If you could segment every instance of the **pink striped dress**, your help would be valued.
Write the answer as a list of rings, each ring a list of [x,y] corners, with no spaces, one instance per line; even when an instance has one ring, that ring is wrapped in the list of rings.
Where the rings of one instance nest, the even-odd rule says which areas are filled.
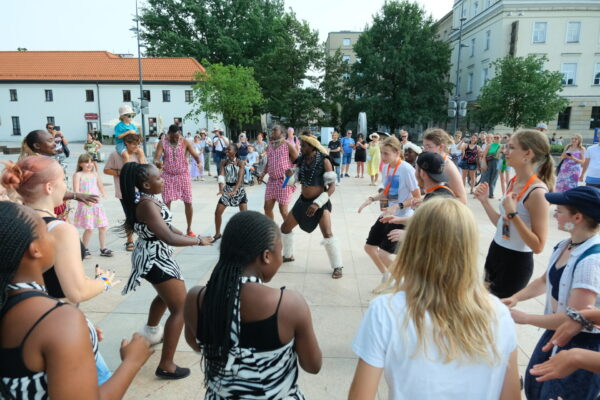
[[[293,167],[292,159],[290,161],[289,148],[284,140],[277,148],[274,148],[273,143],[269,143],[267,150],[267,172],[269,176],[269,179],[266,186],[265,196],[265,200],[275,200],[279,203],[285,205],[290,203],[292,194],[295,192],[296,188],[294,185],[288,185],[284,188],[281,187],[285,178],[285,171]]]
[[[192,203],[192,196],[191,179],[188,170],[187,158],[185,157],[186,149],[183,137],[179,137],[177,146],[171,146],[167,136],[163,140],[163,145],[164,153],[163,160],[162,176],[164,180],[164,187],[162,195],[164,203],[168,204],[175,200],[183,200],[184,203]]]

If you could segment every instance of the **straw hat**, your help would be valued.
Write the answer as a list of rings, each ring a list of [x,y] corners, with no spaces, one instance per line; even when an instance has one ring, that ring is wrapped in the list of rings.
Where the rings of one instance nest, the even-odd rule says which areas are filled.
[[[328,152],[322,145],[316,137],[317,136],[309,135],[300,135],[300,139],[308,143],[315,148],[321,153],[325,155],[326,155],[330,154]]]
[[[135,116],[136,114],[129,105],[123,105],[118,108],[119,116],[122,116],[128,114],[133,115]]]
[[[372,141],[374,139],[378,139],[380,138],[379,134],[375,133],[373,133],[369,135],[369,137]]]

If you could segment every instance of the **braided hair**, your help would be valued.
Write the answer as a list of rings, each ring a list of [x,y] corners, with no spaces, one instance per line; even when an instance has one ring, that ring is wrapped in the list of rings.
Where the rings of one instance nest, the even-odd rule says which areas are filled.
[[[2,259],[0,263],[0,309],[4,308],[7,298],[7,286],[12,280],[19,267],[22,258],[31,243],[37,239],[36,229],[37,223],[35,216],[27,207],[14,203],[3,200],[0,204],[0,244],[1,242],[0,252]],[[0,398],[5,399],[14,399],[14,398],[0,378]]]
[[[201,339],[201,348],[205,378],[205,385],[216,377],[223,375],[229,352],[232,345],[230,338],[234,308],[239,299],[241,273],[244,268],[267,250],[274,251],[276,241],[280,234],[277,226],[273,221],[262,214],[254,211],[242,211],[232,217],[225,228],[221,242],[219,259],[213,271],[207,284],[201,312],[199,311],[200,330],[196,336]]]
[[[129,234],[133,232],[133,228],[136,221],[135,209],[136,205],[135,201],[136,189],[141,192],[143,189],[143,184],[149,180],[149,173],[152,166],[151,164],[141,164],[134,162],[127,162],[120,171],[119,181],[122,194],[123,206],[124,212],[126,216],[125,222],[117,229],[120,231]]]

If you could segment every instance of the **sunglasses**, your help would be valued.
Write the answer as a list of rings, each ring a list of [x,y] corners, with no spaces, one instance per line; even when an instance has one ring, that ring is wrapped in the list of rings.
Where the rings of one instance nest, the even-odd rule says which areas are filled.
[[[54,130],[54,128],[55,127],[51,126],[46,129],[50,130]]]

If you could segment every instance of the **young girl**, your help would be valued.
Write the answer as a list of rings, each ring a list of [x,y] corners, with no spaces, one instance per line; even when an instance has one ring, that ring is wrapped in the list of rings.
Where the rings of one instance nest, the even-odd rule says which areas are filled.
[[[488,253],[485,264],[485,278],[490,284],[490,289],[493,294],[501,298],[510,297],[526,286],[533,272],[533,253],[539,253],[543,251],[548,232],[548,219],[549,203],[543,195],[554,187],[554,169],[547,136],[536,130],[521,130],[511,137],[506,157],[508,164],[515,169],[516,175],[509,183],[507,190],[501,200],[498,213],[490,202],[488,183],[483,183],[476,188],[475,196],[482,204],[490,220],[496,227],[496,232]]]
[[[380,296],[372,301],[357,332],[352,347],[359,360],[348,398],[352,400],[372,400],[376,398],[379,381],[383,373],[389,386],[389,399],[520,399],[517,363],[518,348],[515,326],[506,307],[487,292],[480,278],[477,262],[479,233],[473,213],[461,202],[448,198],[434,198],[422,204],[412,218],[400,250],[390,269],[394,281],[391,293]]]
[[[170,211],[158,196],[163,190],[164,182],[157,167],[150,164],[139,164],[131,162],[124,165],[120,175],[120,185],[123,197],[123,206],[126,216],[122,230],[128,233],[135,232],[138,238],[132,256],[132,271],[122,295],[138,288],[142,278],[153,284],[157,294],[150,306],[147,324],[141,332],[153,344],[159,343],[163,335],[163,331],[159,324],[162,317],[168,307],[170,313],[164,328],[164,341],[159,364],[155,372],[156,376],[165,379],[179,379],[187,377],[190,373],[189,368],[181,368],[174,363],[173,359],[183,325],[183,306],[185,295],[185,286],[178,263],[174,260],[172,246],[209,245],[209,239],[200,237],[188,237],[171,225],[172,217]]]
[[[102,147],[102,143],[96,140],[93,133],[88,133],[86,142],[84,144],[84,148],[85,152],[91,156],[95,164],[95,169],[98,170],[96,162],[99,161],[98,152]]]
[[[469,143],[464,143],[462,146],[462,152],[460,168],[462,169],[462,180],[463,188],[469,178],[470,192],[473,195],[476,182],[476,172],[479,166],[480,153],[480,149],[477,143],[477,136],[473,134],[470,138]]]
[[[372,133],[369,137],[371,141],[368,146],[367,167],[367,174],[370,176],[371,180],[370,186],[376,186],[377,181],[379,176],[379,169],[381,157],[380,153],[379,140],[379,135],[376,133]]]
[[[246,162],[245,171],[245,175],[244,184],[253,184],[253,172],[255,175],[258,167],[259,155],[252,144],[248,146],[249,151]]]
[[[577,187],[582,171],[582,165],[585,161],[584,157],[585,149],[582,145],[582,135],[576,134],[571,139],[571,143],[567,146],[565,148],[560,158],[560,162],[558,170],[556,185],[556,192],[564,192],[570,189]]]
[[[91,343],[84,317],[77,308],[50,297],[45,292],[43,273],[54,261],[55,251],[53,237],[47,232],[45,222],[30,208],[7,202],[0,202],[0,241],[2,245],[3,261],[0,266],[0,398],[29,400],[38,399],[118,399],[123,398],[127,389],[134,377],[153,352],[144,338],[135,334],[131,342],[123,341],[121,349],[123,362],[107,385],[98,386]]]
[[[97,228],[99,232],[100,256],[113,257],[112,251],[106,247],[106,232],[109,225],[103,205],[98,203],[87,205],[82,203],[78,203],[78,207],[76,211],[74,224],[76,227],[84,229],[82,240],[85,250],[85,257],[88,258],[92,255],[89,250],[89,243],[93,230]],[[94,167],[94,163],[91,155],[87,154],[83,154],[79,156],[76,173],[73,178],[73,188],[75,192],[82,192],[86,194],[102,195],[105,199],[106,195],[102,181]]]
[[[271,280],[282,264],[282,241],[280,231],[274,222],[262,214],[250,210],[234,215],[225,228],[220,249],[219,259],[206,286],[192,288],[186,297],[185,314],[185,338],[191,348],[201,353],[207,399],[305,399],[297,384],[298,372],[298,360],[305,371],[312,374],[318,373],[322,364],[322,356],[312,324],[310,311],[303,296],[291,290],[272,288],[262,284]]]
[[[192,146],[198,155],[200,159],[200,163],[197,163],[193,157],[190,157],[190,174],[191,178],[197,181],[199,180],[203,181],[204,157],[203,147],[200,142],[200,138],[197,134],[193,140]]]
[[[219,187],[219,191],[217,195],[221,196],[215,210],[215,233],[213,241],[218,241],[221,237],[221,232],[222,214],[228,206],[235,207],[239,207],[240,211],[247,211],[247,204],[248,200],[243,185],[245,169],[245,162],[236,158],[238,147],[232,143],[225,148],[226,159],[222,161],[219,167],[218,183]]]

